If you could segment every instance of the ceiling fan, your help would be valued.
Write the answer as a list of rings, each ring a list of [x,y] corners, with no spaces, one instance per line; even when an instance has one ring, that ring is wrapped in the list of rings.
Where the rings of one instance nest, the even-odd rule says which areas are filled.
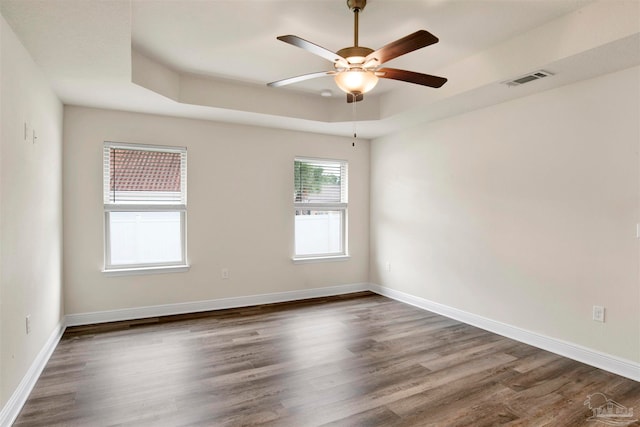
[[[379,68],[382,64],[405,54],[438,42],[438,38],[425,30],[420,30],[390,43],[375,51],[369,48],[358,45],[358,32],[359,14],[366,6],[367,0],[347,0],[347,7],[354,12],[354,45],[341,49],[335,53],[315,44],[294,35],[279,36],[277,39],[303,49],[330,61],[335,65],[333,70],[310,73],[273,82],[266,84],[271,87],[279,87],[315,78],[332,75],[338,87],[347,93],[347,102],[351,103],[363,100],[363,94],[374,88],[380,78],[397,80],[437,88],[441,87],[447,80],[446,78],[393,68]]]

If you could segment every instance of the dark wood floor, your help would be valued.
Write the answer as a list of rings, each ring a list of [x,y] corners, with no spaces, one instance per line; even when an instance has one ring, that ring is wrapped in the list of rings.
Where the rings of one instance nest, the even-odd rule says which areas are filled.
[[[506,425],[529,426],[602,426],[597,422],[586,420],[593,412],[583,404],[588,395],[599,392],[640,414],[640,383],[632,381],[369,292],[346,296],[122,323],[67,329],[14,426],[246,426],[483,426]]]

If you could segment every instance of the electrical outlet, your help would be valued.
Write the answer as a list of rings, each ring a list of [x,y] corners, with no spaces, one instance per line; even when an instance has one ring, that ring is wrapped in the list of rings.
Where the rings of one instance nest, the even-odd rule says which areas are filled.
[[[387,272],[390,272],[391,270],[391,263],[387,261],[385,267]]]
[[[605,308],[601,306],[593,306],[593,319],[594,321],[603,322],[605,321]]]
[[[224,279],[229,279],[229,269],[227,268],[222,268],[221,273],[221,278]]]
[[[26,335],[30,334],[31,330],[31,315],[27,315],[25,319]]]

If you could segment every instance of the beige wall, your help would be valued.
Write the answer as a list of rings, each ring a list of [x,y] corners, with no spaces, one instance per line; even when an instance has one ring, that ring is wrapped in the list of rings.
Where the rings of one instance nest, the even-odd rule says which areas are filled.
[[[63,315],[61,274],[62,264],[62,106],[49,87],[47,81],[4,19],[0,15],[0,56],[1,60],[0,83],[1,96],[0,109],[1,124],[0,129],[0,391],[0,409],[5,405],[42,348],[60,323]],[[38,137],[35,143],[24,140],[24,125],[27,121]],[[31,333],[26,335],[25,318],[31,314]]]
[[[425,125],[371,142],[371,282],[501,322],[636,362],[640,361],[640,293],[638,243],[635,224],[639,221],[639,163],[640,69],[632,68]],[[606,323],[598,323],[591,320],[592,305],[606,306]]]
[[[66,313],[72,314],[309,289],[368,281],[369,143],[361,140],[354,149],[349,139],[343,138],[195,120],[65,106],[64,131],[64,276]],[[104,140],[122,142],[186,146],[188,150],[188,258],[191,268],[190,272],[119,277],[107,277],[101,272],[103,261],[102,146]],[[349,160],[349,246],[352,257],[349,261],[293,265],[291,258],[293,251],[293,160],[296,155],[343,159]],[[230,280],[222,280],[220,271],[224,266],[230,270]]]

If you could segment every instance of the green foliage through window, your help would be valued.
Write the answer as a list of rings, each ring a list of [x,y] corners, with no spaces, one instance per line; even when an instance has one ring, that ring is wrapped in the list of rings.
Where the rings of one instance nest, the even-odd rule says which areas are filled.
[[[323,190],[323,186],[330,185],[338,185],[342,182],[340,180],[339,169],[337,175],[335,171],[326,171],[323,167],[307,162],[296,160],[294,164],[294,177],[295,201],[303,201],[309,194],[319,194]]]

